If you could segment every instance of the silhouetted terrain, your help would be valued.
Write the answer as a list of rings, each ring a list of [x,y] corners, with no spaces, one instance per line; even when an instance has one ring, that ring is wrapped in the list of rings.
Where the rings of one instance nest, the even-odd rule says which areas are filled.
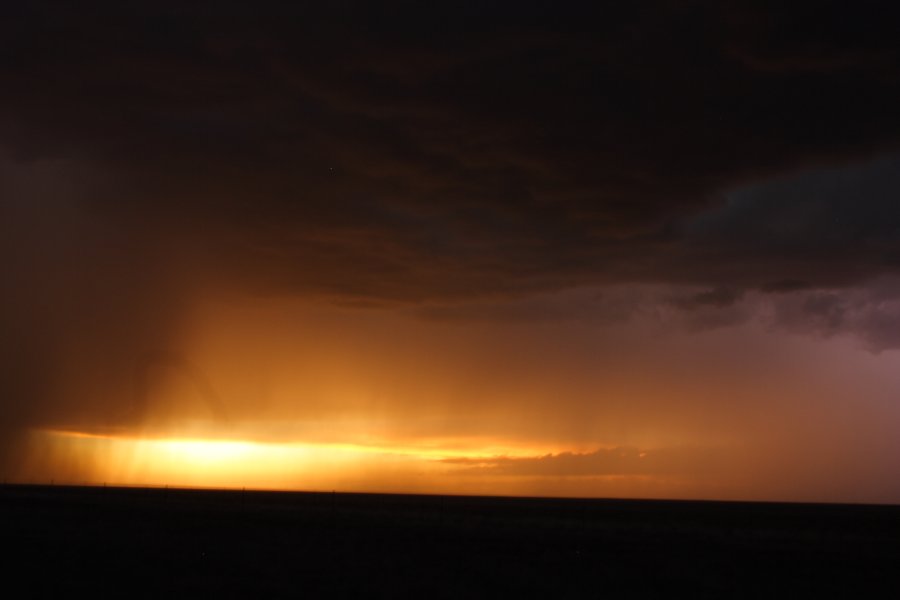
[[[578,500],[313,493],[294,493],[31,486],[0,487],[0,532],[6,557],[3,567],[5,588],[20,583],[37,596],[80,593],[98,596],[303,597],[335,596],[444,598],[481,596],[612,597],[769,597],[791,593],[895,597],[900,588],[900,507],[701,502]]]

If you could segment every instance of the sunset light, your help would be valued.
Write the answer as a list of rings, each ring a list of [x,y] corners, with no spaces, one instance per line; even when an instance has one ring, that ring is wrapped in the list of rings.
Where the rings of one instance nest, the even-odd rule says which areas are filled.
[[[216,0],[67,2],[31,0],[0,3],[0,534],[22,580],[0,588],[5,597],[377,598],[900,597],[900,438],[900,2],[717,0],[553,3],[504,0],[437,2]]]
[[[381,444],[250,441],[219,438],[205,439],[157,436],[136,436],[41,429],[31,434],[29,470],[38,476],[31,483],[48,481],[82,485],[170,486],[233,489],[275,489],[305,491],[325,490],[383,492],[413,489],[421,493],[494,493],[499,490],[511,495],[546,494],[550,489],[563,490],[567,495],[580,496],[601,488],[607,496],[631,496],[637,489],[650,496],[675,496],[687,494],[710,481],[697,480],[691,469],[712,467],[706,451],[692,448],[644,450],[628,447],[597,448],[587,453],[555,448],[532,448],[482,440],[420,440],[416,443]],[[734,489],[708,487],[706,494],[733,495]],[[558,469],[569,480],[563,484],[554,471]]]
[[[33,452],[45,461],[36,471],[67,473],[81,478],[54,481],[83,484],[164,485],[235,488],[314,490],[337,489],[348,491],[393,491],[409,484],[433,491],[452,489],[452,482],[440,480],[461,468],[442,461],[469,461],[490,460],[496,457],[515,458],[519,455],[498,447],[486,448],[499,454],[480,454],[462,451],[458,448],[438,448],[433,445],[379,447],[370,445],[242,441],[223,439],[195,439],[94,434],[66,431],[35,431],[32,436]]]

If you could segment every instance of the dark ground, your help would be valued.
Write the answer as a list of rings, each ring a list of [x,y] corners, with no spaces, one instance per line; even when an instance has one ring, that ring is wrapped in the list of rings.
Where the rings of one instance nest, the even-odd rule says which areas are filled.
[[[32,596],[84,594],[121,597],[318,597],[323,596],[457,598],[474,597],[742,597],[805,596],[900,597],[900,507],[743,503],[532,499],[313,493],[293,493],[6,485],[0,488],[0,537],[5,555],[2,573],[6,590],[21,583]]]

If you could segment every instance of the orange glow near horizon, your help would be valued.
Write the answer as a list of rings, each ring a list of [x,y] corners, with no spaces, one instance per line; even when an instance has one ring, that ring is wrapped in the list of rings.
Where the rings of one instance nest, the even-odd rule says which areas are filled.
[[[460,443],[451,441],[443,448],[435,444],[379,446],[349,443],[266,442],[240,439],[117,435],[48,429],[33,431],[31,437],[32,471],[61,483],[70,483],[227,488],[242,488],[300,490],[393,491],[447,492],[460,486],[454,475],[461,467],[441,462],[446,459],[479,459],[528,457],[552,452],[547,449],[540,451],[496,444],[484,447],[481,452],[460,449]]]
[[[691,337],[637,337],[629,344],[625,333],[560,321],[525,330],[516,323],[489,325],[417,320],[396,312],[284,308],[281,314],[268,304],[260,316],[206,310],[185,344],[185,360],[153,363],[142,372],[136,395],[131,358],[102,368],[74,361],[61,376],[54,408],[16,440],[15,455],[2,474],[7,481],[74,484],[528,496],[819,501],[877,501],[894,495],[894,468],[880,457],[898,456],[892,423],[897,406],[878,384],[900,374],[900,357],[886,354],[873,358],[836,339],[824,345],[793,338],[769,339],[766,332],[748,328],[739,351],[733,349],[734,336],[719,331]],[[872,432],[867,444],[859,444],[858,431]]]
[[[240,489],[477,495],[601,497],[728,497],[726,489],[702,488],[680,476],[663,473],[623,473],[554,475],[496,470],[489,465],[519,461],[531,463],[553,456],[573,455],[561,448],[538,448],[500,442],[479,445],[476,440],[423,440],[418,443],[393,444],[325,443],[286,441],[277,442],[243,439],[174,437],[99,433],[53,429],[31,431],[26,483],[46,483],[52,481],[59,484]],[[631,457],[644,461],[648,452],[632,449]],[[618,457],[621,449],[608,448],[598,450]]]

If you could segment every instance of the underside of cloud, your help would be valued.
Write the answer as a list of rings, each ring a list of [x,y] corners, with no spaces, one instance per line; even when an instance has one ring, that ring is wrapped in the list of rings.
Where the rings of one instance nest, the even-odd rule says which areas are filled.
[[[552,15],[500,3],[443,10],[402,7],[379,10],[353,1],[322,9],[261,2],[252,14],[226,2],[213,15],[188,2],[170,11],[140,1],[100,16],[52,4],[14,10],[2,24],[4,89],[0,107],[0,140],[14,169],[52,161],[95,173],[81,207],[119,229],[193,238],[211,269],[240,287],[261,293],[314,295],[341,302],[406,303],[535,293],[583,285],[638,281],[688,283],[730,290],[801,281],[812,286],[846,286],[895,269],[898,263],[896,194],[900,191],[897,159],[822,176],[820,169],[894,148],[900,137],[898,62],[888,6],[882,18],[832,5],[781,5],[658,2],[652,11],[626,6]],[[803,167],[813,169],[807,178],[759,189],[749,184]]]

